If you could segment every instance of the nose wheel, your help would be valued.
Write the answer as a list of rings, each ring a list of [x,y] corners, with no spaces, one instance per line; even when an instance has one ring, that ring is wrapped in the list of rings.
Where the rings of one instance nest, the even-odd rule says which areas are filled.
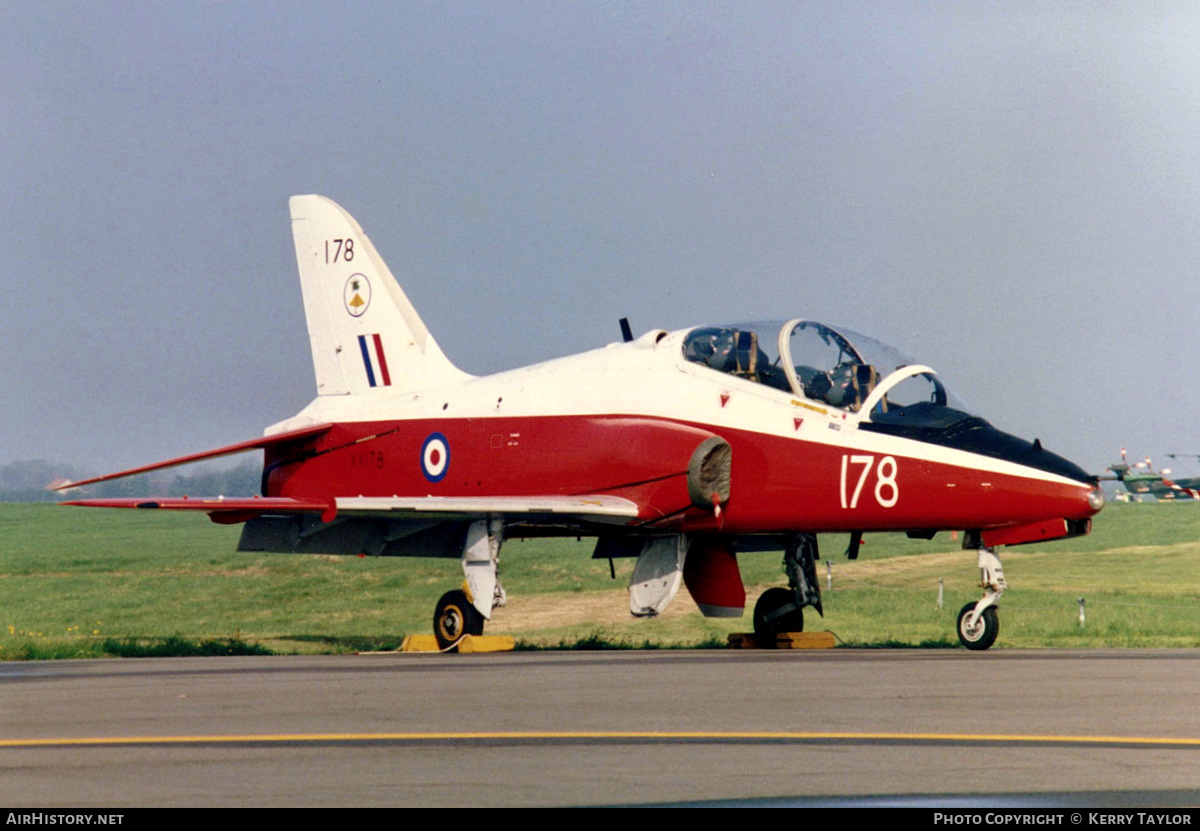
[[[1007,588],[1000,559],[995,548],[978,545],[978,564],[980,571],[980,583],[984,596],[979,602],[967,604],[960,610],[957,621],[957,630],[960,643],[969,650],[981,651],[990,648],[996,640],[999,629],[998,613],[995,605]]]
[[[999,629],[998,613],[992,605],[985,608],[982,613],[975,617],[976,603],[968,603],[962,607],[958,616],[957,627],[959,639],[963,646],[970,650],[985,650],[993,645],[997,637]]]
[[[446,593],[439,600],[435,610],[433,622],[434,632],[439,648],[445,650],[455,645],[466,635],[483,635],[484,619],[462,590],[455,590]]]

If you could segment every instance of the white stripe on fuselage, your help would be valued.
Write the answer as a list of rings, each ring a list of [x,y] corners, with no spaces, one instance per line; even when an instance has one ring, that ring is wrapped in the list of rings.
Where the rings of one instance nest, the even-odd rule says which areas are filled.
[[[857,429],[860,415],[684,360],[681,343],[688,330],[663,335],[656,345],[647,335],[637,340],[446,386],[394,394],[320,396],[294,417],[268,428],[267,435],[317,424],[344,422],[548,417],[553,416],[650,417],[705,426],[718,434],[726,428],[801,440],[845,450],[920,459],[944,465],[1060,484],[1082,485],[1066,477],[1016,463],[907,438]],[[798,430],[793,420],[803,419]]]

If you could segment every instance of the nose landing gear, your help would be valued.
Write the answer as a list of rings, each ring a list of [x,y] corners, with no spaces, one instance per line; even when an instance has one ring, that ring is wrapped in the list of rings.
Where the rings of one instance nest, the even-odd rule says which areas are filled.
[[[977,603],[968,603],[962,607],[958,616],[957,625],[958,636],[961,644],[970,650],[985,650],[994,644],[998,634],[999,626],[998,615],[995,607],[990,606],[984,609],[980,615],[974,615]]]
[[[960,643],[969,650],[983,651],[993,645],[998,635],[999,625],[996,604],[1007,587],[1000,560],[994,549],[983,545],[978,548],[978,560],[984,597],[976,603],[968,603],[960,610],[957,621],[957,630]]]

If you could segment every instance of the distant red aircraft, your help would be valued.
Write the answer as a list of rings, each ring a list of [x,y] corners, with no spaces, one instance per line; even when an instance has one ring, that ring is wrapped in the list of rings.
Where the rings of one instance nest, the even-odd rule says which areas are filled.
[[[940,530],[964,530],[964,547],[977,549],[984,597],[961,608],[958,637],[969,649],[989,648],[998,634],[996,603],[1006,586],[996,547],[1086,534],[1104,499],[1096,480],[1072,463],[962,411],[930,367],[908,362],[888,347],[849,331],[806,319],[649,332],[634,340],[623,320],[624,343],[485,377],[472,377],[450,364],[359,224],[332,200],[312,195],[293,197],[289,203],[319,395],[305,409],[255,439],[69,485],[82,485],[250,450],[264,450],[262,496],[253,498],[84,499],[65,504],[107,507],[203,510],[217,523],[244,523],[238,550],[353,555],[454,557],[462,560],[465,587],[444,594],[434,614],[435,635],[448,648],[465,634],[477,634],[506,596],[497,576],[498,552],[505,537],[594,535],[597,558],[637,557],[629,593],[633,615],[653,615],[665,610],[683,582],[706,616],[741,616],[746,599],[736,557],[743,552],[782,550],[789,587],[767,589],[754,608],[754,630],[763,639],[802,628],[804,606],[822,610],[815,568],[817,533],[849,532],[853,558],[864,532],[899,531],[927,539]]]

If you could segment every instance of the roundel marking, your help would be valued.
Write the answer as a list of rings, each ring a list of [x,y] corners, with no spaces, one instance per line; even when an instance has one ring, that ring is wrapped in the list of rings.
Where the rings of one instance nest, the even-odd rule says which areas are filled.
[[[438,482],[442,480],[447,472],[450,459],[450,451],[447,439],[441,434],[436,432],[429,435],[422,446],[421,457],[421,465],[424,476],[431,482]]]
[[[371,286],[369,281],[362,273],[355,273],[348,278],[344,288],[344,302],[347,312],[354,317],[361,317],[369,307],[371,299]]]

